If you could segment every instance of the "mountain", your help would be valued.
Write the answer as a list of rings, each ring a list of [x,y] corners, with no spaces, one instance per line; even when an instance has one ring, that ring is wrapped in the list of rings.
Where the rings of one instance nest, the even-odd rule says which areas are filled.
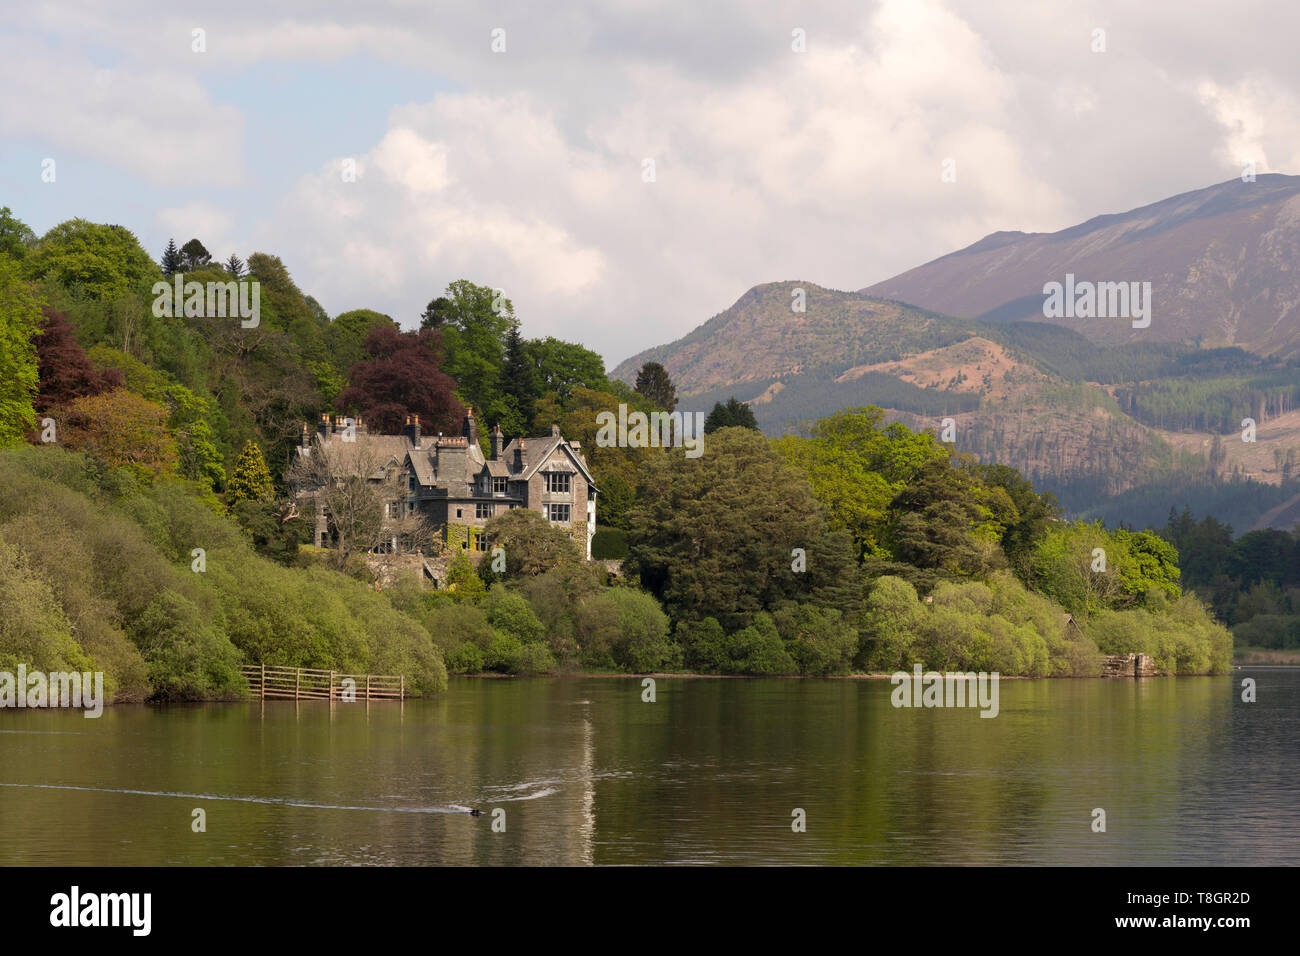
[[[1120,214],[1104,215],[1056,233],[996,232],[972,245],[861,290],[867,294],[906,302],[950,315],[1000,321],[1028,320],[1068,325],[1095,341],[1113,344],[1141,341],[1195,342],[1203,346],[1237,345],[1257,353],[1290,358],[1300,352],[1300,177],[1266,174],[1249,183],[1235,180],[1176,196]],[[1150,281],[1153,305],[1151,327],[1135,330],[1130,322],[1114,319],[1045,318],[1043,285],[1064,280],[1068,272],[1081,282]]]
[[[732,396],[750,404],[763,431],[777,435],[848,406],[876,404],[910,427],[938,432],[945,417],[956,425],[958,451],[1017,467],[1076,513],[1141,524],[1162,522],[1171,503],[1233,516],[1234,527],[1244,531],[1273,508],[1276,521],[1291,521],[1294,511],[1279,506],[1297,493],[1300,465],[1300,279],[1293,264],[1300,249],[1300,178],[1268,175],[1251,184],[1229,182],[1115,216],[1103,216],[1055,234],[996,233],[970,247],[861,291],[836,291],[798,280],[760,285],[680,340],[647,350],[621,363],[611,374],[630,383],[644,361],[660,361],[676,383],[683,410],[706,410]],[[1150,281],[1154,303],[1150,328],[1135,330],[1127,319],[1049,321],[1042,316],[1043,285],[1067,275],[1090,281]],[[1242,440],[1245,418],[1256,422],[1255,441]]]

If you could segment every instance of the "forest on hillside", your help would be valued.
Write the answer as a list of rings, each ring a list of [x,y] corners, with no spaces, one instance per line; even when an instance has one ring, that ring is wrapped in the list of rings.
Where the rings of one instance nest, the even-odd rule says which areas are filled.
[[[330,316],[270,252],[216,259],[198,239],[169,244],[156,262],[124,227],[70,219],[38,237],[5,208],[0,217],[0,602],[0,668],[103,669],[118,700],[235,697],[244,691],[237,665],[258,662],[409,675],[418,691],[435,694],[450,673],[599,671],[822,675],[926,667],[1044,676],[1096,674],[1102,653],[1146,652],[1168,673],[1218,673],[1229,666],[1232,637],[1180,583],[1179,551],[1159,534],[1063,520],[1055,500],[1010,468],[985,465],[866,406],[846,408],[779,439],[764,438],[738,402],[715,401],[704,455],[695,461],[672,449],[600,447],[595,415],[624,403],[645,411],[676,408],[676,389],[661,367],[648,362],[634,387],[608,378],[602,358],[579,344],[525,336],[512,304],[487,285],[454,280],[406,323],[365,308]],[[288,494],[282,473],[303,426],[324,411],[363,416],[376,430],[393,430],[411,413],[440,430],[455,431],[467,405],[508,434],[537,434],[556,424],[583,447],[600,489],[601,548],[625,557],[619,577],[584,559],[565,533],[523,509],[496,518],[488,530],[509,557],[502,573],[454,554],[447,588],[432,591],[412,582],[381,591],[363,553],[322,552],[308,545],[311,514]],[[206,314],[157,314],[154,286],[178,276],[184,282],[258,283],[262,308],[258,325]]]

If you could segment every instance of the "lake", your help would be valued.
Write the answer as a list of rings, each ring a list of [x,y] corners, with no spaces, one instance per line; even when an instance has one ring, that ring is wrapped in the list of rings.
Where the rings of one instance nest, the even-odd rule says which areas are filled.
[[[1300,669],[1257,667],[1220,677],[1134,680],[1003,680],[997,718],[981,718],[977,709],[904,709],[891,706],[889,681],[659,678],[654,702],[643,702],[640,680],[605,678],[455,679],[436,700],[389,703],[264,702],[107,708],[99,720],[66,711],[0,711],[0,865],[749,864],[1283,864],[1300,862]],[[1256,679],[1258,702],[1242,703],[1240,681]],[[1093,808],[1105,809],[1106,833],[1093,832]],[[191,830],[196,808],[206,813],[206,833]],[[795,810],[804,811],[806,832],[792,829]]]

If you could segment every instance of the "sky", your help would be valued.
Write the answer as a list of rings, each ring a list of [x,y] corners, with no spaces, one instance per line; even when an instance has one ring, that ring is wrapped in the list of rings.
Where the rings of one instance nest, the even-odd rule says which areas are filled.
[[[797,279],[836,289],[859,289],[1003,230],[1051,231],[1240,176],[1247,161],[1259,172],[1300,173],[1300,64],[1292,40],[1300,31],[1300,4],[1188,0],[1009,2],[998,0],[652,3],[635,0],[445,3],[392,0],[324,4],[287,0],[207,4],[37,0],[0,7],[0,200],[39,234],[72,217],[125,225],[157,259],[168,239],[199,238],[217,259],[272,252],[330,314],[371,307],[413,328],[426,303],[458,277],[505,291],[528,337],[553,335],[600,351],[608,365],[688,333],[759,283]]]

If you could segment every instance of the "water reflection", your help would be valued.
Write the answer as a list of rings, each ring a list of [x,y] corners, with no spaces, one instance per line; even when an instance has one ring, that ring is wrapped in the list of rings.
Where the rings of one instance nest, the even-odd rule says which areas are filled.
[[[0,711],[0,864],[640,864],[645,863],[908,864],[1067,863],[1225,864],[1294,863],[1300,860],[1300,798],[1295,789],[1300,671],[1259,668],[1224,677],[1130,681],[1004,681],[998,718],[980,720],[977,710],[894,709],[888,682],[660,679],[655,703],[642,702],[640,681],[613,679],[458,680],[437,700],[397,702],[252,701],[247,704],[109,708],[99,720],[49,711]],[[1238,684],[1245,674],[1258,680],[1258,703],[1241,703]],[[193,833],[191,811],[207,811],[207,833]],[[1091,831],[1093,808],[1106,810],[1107,832]],[[807,832],[790,828],[795,807],[807,814]],[[493,831],[494,810],[504,810],[505,832]]]

